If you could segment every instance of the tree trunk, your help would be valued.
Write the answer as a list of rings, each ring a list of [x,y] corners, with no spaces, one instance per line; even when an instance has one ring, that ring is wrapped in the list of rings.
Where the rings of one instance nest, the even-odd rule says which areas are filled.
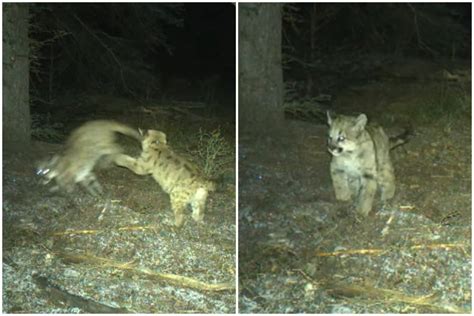
[[[270,132],[278,130],[284,118],[283,109],[283,80],[281,60],[281,35],[282,21],[280,4],[239,3],[239,128],[245,132]]]
[[[28,28],[29,24],[28,17],[28,4],[10,3],[3,3],[3,32],[4,36],[3,41],[3,143],[5,147],[25,148],[29,145],[31,133],[30,128],[29,91],[29,49]]]

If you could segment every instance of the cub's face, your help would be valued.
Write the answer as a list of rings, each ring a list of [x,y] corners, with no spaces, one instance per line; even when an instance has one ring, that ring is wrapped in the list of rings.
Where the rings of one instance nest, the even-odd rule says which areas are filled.
[[[365,114],[362,114],[356,117],[346,116],[339,116],[332,118],[329,113],[327,113],[329,128],[327,146],[329,152],[335,157],[347,154],[350,154],[354,152],[360,144],[358,143],[358,139],[364,129],[367,122],[367,118]]]
[[[151,147],[152,146],[156,147],[157,146],[163,146],[167,144],[166,134],[160,131],[154,130],[148,130],[144,133],[141,129],[140,132],[144,137],[142,143],[143,148],[144,150]]]
[[[52,158],[43,160],[38,163],[37,166],[36,170],[36,174],[42,177],[44,177],[44,183],[47,183],[55,177],[57,176],[57,172],[55,169],[58,163],[59,159],[59,155],[54,155]]]

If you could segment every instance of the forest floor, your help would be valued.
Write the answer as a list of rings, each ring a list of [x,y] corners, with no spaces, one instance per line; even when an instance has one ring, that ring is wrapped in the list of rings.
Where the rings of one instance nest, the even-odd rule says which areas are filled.
[[[447,80],[438,65],[415,61],[392,66],[397,72],[388,70],[375,80],[351,85],[339,93],[330,108],[337,113],[363,112],[385,127],[389,135],[411,125],[414,134],[409,143],[391,152],[398,185],[395,197],[383,206],[379,201],[366,221],[358,221],[348,206],[335,200],[329,173],[330,156],[326,149],[327,126],[322,122],[285,121],[283,138],[258,138],[240,130],[239,146],[239,312],[247,313],[471,313],[471,286],[471,98],[470,65],[461,72],[467,76]]]
[[[235,173],[235,124],[234,119],[208,118],[182,107],[145,107],[135,112],[123,111],[129,101],[110,97],[97,96],[88,109],[80,106],[65,108],[48,118],[49,125],[34,124],[34,133],[42,138],[55,138],[57,142],[35,141],[27,153],[4,153],[3,160],[3,313],[235,313],[236,256]],[[135,127],[159,129],[166,133],[171,148],[191,159],[199,160],[200,156],[194,153],[200,141],[200,128],[204,133],[218,130],[223,144],[227,144],[230,156],[219,158],[218,170],[214,170],[219,176],[217,191],[209,194],[204,223],[197,224],[187,215],[182,229],[174,229],[174,217],[170,208],[169,198],[151,177],[135,175],[126,169],[115,167],[98,171],[97,175],[106,193],[101,198],[92,198],[79,188],[71,194],[49,192],[49,187],[41,184],[34,171],[36,162],[62,149],[65,136],[82,122],[94,119],[115,119]],[[138,155],[140,151],[139,144],[127,144],[127,149]],[[63,131],[59,132],[53,122],[62,122]],[[80,109],[85,113],[74,113],[72,109]]]

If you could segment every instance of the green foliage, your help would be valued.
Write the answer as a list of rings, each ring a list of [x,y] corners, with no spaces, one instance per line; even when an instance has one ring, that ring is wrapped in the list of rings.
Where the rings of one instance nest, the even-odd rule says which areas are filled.
[[[205,175],[210,178],[214,178],[224,172],[226,166],[234,161],[234,157],[233,146],[229,145],[221,133],[220,127],[210,132],[206,132],[200,129],[198,135],[197,148],[189,151],[198,158],[200,164]]]

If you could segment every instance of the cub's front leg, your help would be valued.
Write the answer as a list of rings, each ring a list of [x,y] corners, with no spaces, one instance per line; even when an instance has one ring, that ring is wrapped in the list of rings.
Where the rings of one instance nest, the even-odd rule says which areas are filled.
[[[361,186],[360,191],[356,205],[356,209],[359,215],[364,216],[362,217],[367,217],[372,208],[373,203],[377,188],[377,183],[373,175],[369,174],[365,174],[361,180]]]
[[[182,193],[178,191],[171,192],[170,197],[171,206],[175,217],[175,226],[179,228],[183,225],[184,221],[184,212],[186,208],[187,202],[185,198]]]
[[[124,154],[120,154],[115,156],[113,160],[116,165],[127,168],[135,173],[139,175],[145,175],[150,173],[147,168],[146,169],[142,160],[141,162],[141,158],[136,159]]]
[[[331,164],[331,176],[334,189],[336,197],[337,200],[342,201],[349,201],[351,198],[351,192],[349,184],[349,179],[347,175],[344,170],[340,169],[336,166],[333,164]]]

